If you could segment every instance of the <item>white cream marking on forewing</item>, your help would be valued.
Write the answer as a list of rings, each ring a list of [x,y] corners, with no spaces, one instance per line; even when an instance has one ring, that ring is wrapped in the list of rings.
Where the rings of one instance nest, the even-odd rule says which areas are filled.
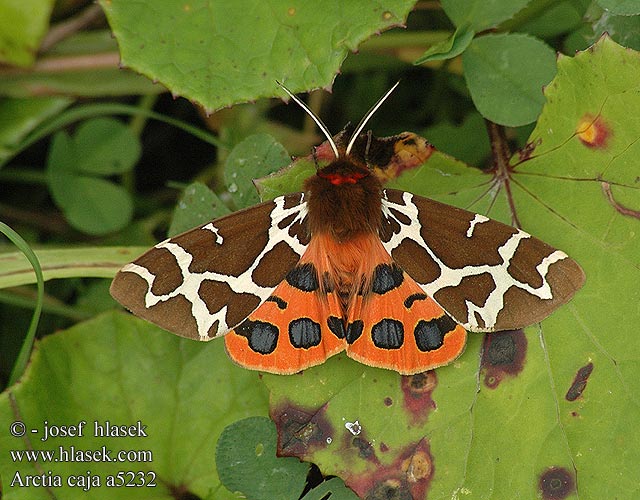
[[[209,230],[215,234],[216,238],[216,244],[221,245],[223,244],[224,240],[224,238],[219,234],[218,230],[219,229],[214,226],[213,222],[211,222],[202,227],[203,230]]]
[[[487,222],[491,219],[483,215],[479,214],[475,214],[474,218],[470,223],[468,230],[467,228],[466,236],[470,239],[473,235],[474,230],[477,224],[481,224],[482,223]]]
[[[536,269],[542,280],[542,285],[537,288],[517,280],[509,274],[508,269],[511,260],[515,254],[521,241],[531,237],[528,233],[519,230],[508,239],[497,251],[503,260],[501,264],[491,265],[466,266],[462,268],[452,268],[447,266],[428,246],[420,235],[421,225],[418,218],[418,208],[412,201],[414,196],[406,191],[403,195],[403,204],[396,204],[383,197],[383,214],[389,218],[394,218],[389,208],[393,208],[408,217],[412,221],[408,226],[395,219],[402,229],[383,245],[389,253],[407,238],[412,240],[425,250],[440,268],[440,276],[430,283],[417,283],[432,299],[437,291],[444,288],[458,286],[464,278],[487,273],[492,276],[495,286],[481,307],[469,301],[464,301],[467,308],[467,322],[461,322],[462,326],[473,331],[489,331],[494,328],[499,313],[504,306],[504,295],[510,287],[516,286],[541,299],[552,299],[551,287],[546,278],[550,265],[567,257],[562,251],[555,251],[543,259]],[[477,312],[485,325],[481,327],[476,317]]]
[[[300,257],[307,247],[288,233],[289,226],[279,229],[278,223],[293,214],[297,214],[292,223],[303,221],[307,213],[306,203],[301,197],[301,203],[289,208],[284,208],[285,196],[274,199],[275,206],[270,215],[271,221],[268,233],[267,243],[251,266],[238,276],[229,275],[212,272],[195,273],[188,270],[193,257],[184,249],[169,239],[157,244],[155,248],[168,250],[174,257],[183,277],[182,282],[174,290],[167,294],[157,295],[151,291],[155,277],[147,268],[131,263],[122,268],[122,272],[133,272],[145,280],[148,288],[145,297],[145,307],[149,308],[158,303],[167,301],[181,294],[192,304],[191,312],[196,322],[200,340],[210,340],[209,329],[218,321],[217,330],[213,337],[225,334],[236,325],[229,325],[226,320],[227,305],[211,314],[199,294],[200,285],[206,280],[225,283],[236,293],[249,293],[258,297],[261,305],[271,294],[276,287],[260,287],[252,281],[252,274],[262,259],[278,242],[285,241]],[[216,225],[212,222],[200,228],[212,231],[218,236]]]

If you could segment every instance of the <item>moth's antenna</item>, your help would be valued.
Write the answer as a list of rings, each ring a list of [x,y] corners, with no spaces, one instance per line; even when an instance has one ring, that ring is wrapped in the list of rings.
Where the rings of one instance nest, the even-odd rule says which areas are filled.
[[[399,85],[400,81],[397,81],[378,101],[365,115],[356,128],[350,139],[345,151],[346,156],[347,154],[348,156],[357,138],[362,131],[366,124],[373,115],[383,103],[395,89]]]
[[[286,88],[283,84],[276,80],[276,82],[298,105],[310,116],[320,129],[323,133],[327,139],[337,160],[339,157],[339,152],[337,147],[328,129],[325,124],[321,121],[319,117],[315,115],[313,111],[301,100]]]

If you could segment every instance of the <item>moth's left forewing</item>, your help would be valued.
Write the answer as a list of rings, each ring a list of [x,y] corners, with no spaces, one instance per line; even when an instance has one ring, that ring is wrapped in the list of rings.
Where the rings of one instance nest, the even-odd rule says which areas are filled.
[[[584,273],[578,264],[562,252],[520,230],[476,214],[402,191],[385,189],[383,203],[383,228],[381,236],[384,246],[394,259],[420,286],[430,296],[458,322],[470,331],[495,331],[521,328],[540,321],[561,305],[567,303],[584,282]]]
[[[306,205],[302,192],[278,198],[223,217],[160,243],[118,272],[111,285],[111,295],[135,314],[181,336],[206,341],[224,334],[241,322],[269,296],[303,254],[309,239],[306,223]]]

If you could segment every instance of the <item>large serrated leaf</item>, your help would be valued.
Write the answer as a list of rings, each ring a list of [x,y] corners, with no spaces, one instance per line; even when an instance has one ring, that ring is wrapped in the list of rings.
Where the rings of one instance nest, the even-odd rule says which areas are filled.
[[[493,176],[433,154],[423,166],[406,172],[392,185],[510,222],[515,215],[524,229],[568,253],[584,267],[588,282],[572,301],[543,322],[522,332],[471,336],[465,353],[453,364],[436,370],[430,379],[414,382],[391,372],[365,367],[341,355],[296,377],[264,376],[271,393],[271,413],[280,429],[284,452],[316,462],[325,474],[336,474],[362,496],[412,494],[416,497],[481,499],[532,498],[633,498],[639,494],[637,480],[640,457],[640,409],[640,347],[634,336],[640,318],[639,297],[640,173],[637,148],[640,136],[638,79],[640,55],[606,39],[574,58],[560,58],[558,75],[546,90],[547,104],[530,140],[532,145],[513,157],[508,191]]]
[[[222,430],[233,421],[246,417],[266,414],[266,394],[255,373],[234,366],[225,355],[222,341],[204,344],[175,337],[141,320],[119,313],[110,313],[46,338],[38,344],[26,373],[19,383],[0,395],[0,427],[5,430],[0,436],[1,450],[58,450],[62,446],[71,455],[74,450],[102,450],[103,446],[111,450],[110,457],[115,459],[119,450],[149,450],[153,460],[98,462],[64,460],[42,463],[42,468],[61,478],[62,486],[53,490],[57,498],[74,499],[189,498],[191,494],[203,498],[230,499],[237,497],[221,486],[214,465],[215,444]],[[0,454],[0,475],[3,480],[4,498],[10,500],[51,498],[46,488],[9,486],[16,473],[23,477],[40,473],[40,468],[26,460],[13,461],[8,451]],[[107,476],[126,470],[155,473],[155,487],[106,487]],[[101,437],[95,435],[95,422],[103,426],[107,421],[113,425],[140,426],[148,437]],[[85,420],[83,437],[56,437],[43,441],[45,420],[49,426],[75,425]],[[85,491],[80,487],[69,487],[66,482],[70,476],[87,476],[87,471],[100,478],[102,486]],[[28,432],[23,438],[10,436],[8,430],[14,421],[24,422]]]
[[[313,2],[281,0],[243,0],[234,2],[197,0],[186,3],[178,0],[157,1],[101,0],[101,4],[119,44],[123,64],[167,86],[174,94],[181,95],[201,104],[210,111],[233,104],[283,94],[274,81],[281,80],[294,92],[330,85],[348,51],[355,51],[360,43],[375,33],[402,24],[414,2],[409,0],[387,0],[372,2],[365,0],[325,0]]]

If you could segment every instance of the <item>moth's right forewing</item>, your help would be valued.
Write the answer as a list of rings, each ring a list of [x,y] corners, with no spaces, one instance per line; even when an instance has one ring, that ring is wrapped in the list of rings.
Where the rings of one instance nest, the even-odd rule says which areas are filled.
[[[208,223],[160,243],[118,272],[111,285],[111,294],[120,303],[135,314],[181,336],[201,340],[208,340],[226,333],[241,322],[267,298],[295,265],[306,249],[309,239],[306,221],[306,204],[303,193],[294,193],[239,211]]]

